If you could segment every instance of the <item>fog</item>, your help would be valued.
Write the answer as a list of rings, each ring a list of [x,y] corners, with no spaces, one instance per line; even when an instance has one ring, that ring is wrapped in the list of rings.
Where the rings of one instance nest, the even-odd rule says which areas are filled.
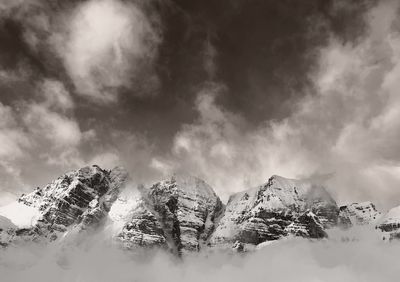
[[[187,255],[181,259],[175,258],[171,255],[160,252],[137,253],[131,252],[124,252],[116,248],[106,247],[102,244],[87,244],[83,246],[60,249],[50,247],[45,249],[38,246],[19,248],[12,247],[1,251],[0,260],[1,281],[64,281],[75,282],[114,281],[176,281],[210,281],[335,281],[398,281],[400,263],[398,257],[400,250],[400,243],[383,241],[371,230],[361,228],[356,232],[330,231],[330,240],[312,241],[304,239],[292,238],[274,242],[258,250],[242,254],[219,250],[204,251],[197,254]]]

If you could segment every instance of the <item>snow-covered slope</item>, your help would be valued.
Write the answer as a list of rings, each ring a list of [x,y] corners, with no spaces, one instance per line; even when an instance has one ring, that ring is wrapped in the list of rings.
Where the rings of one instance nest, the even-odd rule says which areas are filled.
[[[306,181],[288,179],[278,176],[272,176],[267,183],[258,187],[231,196],[225,210],[224,215],[220,221],[218,226],[211,239],[212,245],[225,244],[231,244],[238,241],[243,243],[258,244],[268,240],[275,240],[287,235],[291,234],[314,238],[318,238],[326,236],[323,229],[336,225],[338,214],[338,208],[335,202],[329,194],[322,187],[314,185]]]
[[[378,227],[383,233],[383,239],[390,239],[388,240],[396,239],[400,239],[400,206],[391,209],[387,214],[383,216]]]
[[[38,208],[26,205],[20,202],[14,202],[0,208],[0,216],[6,217],[9,220],[16,226],[20,228],[28,228],[34,226],[41,217],[41,213]]]
[[[372,202],[363,202],[361,203],[354,203],[344,206],[340,206],[339,220],[340,224],[345,227],[350,227],[356,225],[363,225],[374,224],[378,222],[382,215],[376,208]]]

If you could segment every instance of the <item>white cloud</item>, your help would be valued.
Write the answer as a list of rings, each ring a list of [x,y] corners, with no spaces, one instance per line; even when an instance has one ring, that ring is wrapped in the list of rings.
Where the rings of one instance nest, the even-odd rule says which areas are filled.
[[[2,160],[7,160],[14,159],[23,155],[24,148],[29,147],[30,143],[29,139],[25,135],[24,131],[19,127],[14,113],[10,107],[5,106],[0,102],[0,158]]]
[[[105,153],[100,153],[92,158],[88,163],[89,164],[95,164],[105,169],[112,169],[115,167],[120,165],[121,164],[121,160],[117,153],[109,152],[103,152]]]
[[[48,79],[45,79],[41,84],[38,90],[40,94],[44,99],[44,105],[48,108],[53,108],[57,110],[66,111],[74,108],[74,103],[70,94],[65,88],[65,87],[60,81]]]
[[[42,105],[38,104],[31,104],[28,108],[24,120],[26,125],[32,133],[38,137],[43,137],[52,143],[53,146],[58,147],[76,146],[80,143],[82,136],[79,126],[76,121],[49,110],[49,109]]]
[[[34,91],[32,96],[35,100],[10,106],[6,106],[0,103],[0,166],[1,170],[0,177],[1,181],[0,191],[12,193],[19,193],[27,188],[25,176],[30,175],[34,168],[41,168],[46,171],[50,168],[60,167],[64,170],[83,164],[82,157],[77,150],[84,140],[89,140],[94,131],[82,132],[78,123],[74,117],[72,111],[74,104],[70,95],[61,82],[53,80],[45,80],[38,83],[37,87],[33,87]]]
[[[303,239],[293,239],[276,242],[261,249],[256,252],[244,254],[236,254],[216,250],[189,255],[181,260],[172,257],[168,254],[146,251],[134,254],[111,249],[102,242],[102,247],[94,244],[99,238],[91,236],[91,249],[86,245],[80,247],[70,246],[61,250],[29,248],[22,249],[10,248],[1,251],[0,270],[5,281],[75,281],[96,282],[117,280],[122,282],[129,281],[190,281],[197,282],[208,281],[212,282],[259,281],[333,282],[338,281],[350,282],[363,281],[367,282],[378,281],[393,282],[398,281],[398,254],[400,247],[398,243],[394,242],[387,244],[365,237],[359,241],[340,242],[335,240],[314,242]]]
[[[152,59],[156,56],[159,36],[146,16],[135,4],[116,0],[91,0],[78,5],[70,16],[65,19],[65,31],[54,36],[53,40],[59,53],[64,60],[67,69],[79,93],[88,97],[100,103],[113,101],[117,100],[117,93],[119,88],[130,88],[133,77],[140,71],[142,63],[151,64]]]

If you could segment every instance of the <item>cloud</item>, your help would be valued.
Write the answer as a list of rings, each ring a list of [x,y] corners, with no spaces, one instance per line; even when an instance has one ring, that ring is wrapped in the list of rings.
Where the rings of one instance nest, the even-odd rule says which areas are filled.
[[[39,138],[43,138],[51,142],[56,147],[62,147],[75,146],[79,144],[82,138],[82,133],[77,122],[64,116],[50,110],[43,105],[37,104],[30,104],[24,118],[25,123],[31,133],[35,135]]]
[[[65,30],[54,36],[52,40],[58,52],[63,59],[65,66],[75,85],[78,93],[100,103],[115,101],[118,94],[118,90],[131,88],[134,79],[145,65],[149,65],[157,55],[157,46],[160,41],[160,36],[150,20],[146,16],[139,6],[132,3],[115,0],[92,0],[83,2],[76,7],[71,15],[67,16],[63,25]],[[138,92],[133,95],[142,95]]]
[[[28,5],[34,3],[36,3],[36,0],[5,0],[0,3],[0,12],[9,12],[12,8],[19,7],[23,5]]]
[[[397,281],[399,264],[397,259],[400,248],[399,244],[395,242],[389,244],[369,238],[363,240],[343,242],[334,240],[313,242],[303,239],[292,239],[275,242],[255,252],[244,254],[237,254],[216,250],[203,252],[189,255],[180,261],[167,254],[147,251],[139,253],[128,253],[112,249],[102,241],[102,246],[83,247],[79,248],[72,246],[63,249],[27,248],[23,249],[11,248],[1,250],[0,269],[4,281],[73,281],[83,281],[87,282],[96,281],[178,281],[227,281],[231,282],[240,281],[321,281],[327,282],[340,281],[350,282],[361,281]]]
[[[196,102],[196,108],[199,113],[199,119],[192,124],[187,124],[176,134],[172,151],[169,156],[154,158],[153,162],[158,164],[159,169],[166,166],[176,171],[182,170],[197,175],[205,180],[216,189],[217,193],[223,200],[227,200],[231,193],[241,191],[264,182],[275,173],[290,177],[295,173],[306,173],[309,168],[310,162],[304,162],[305,158],[301,158],[306,152],[298,152],[298,140],[288,138],[294,131],[287,122],[277,123],[272,122],[256,130],[247,130],[248,125],[243,117],[228,111],[219,106],[216,101],[219,95],[223,95],[224,87],[213,83],[205,87],[198,95]]]
[[[148,178],[150,174],[148,168],[150,144],[137,134],[129,131],[121,132],[104,124],[99,124],[79,116],[86,104],[76,96],[82,96],[93,102],[101,103],[114,102],[118,99],[119,92],[123,91],[129,95],[151,95],[158,86],[158,79],[153,69],[153,61],[157,56],[161,35],[158,29],[158,17],[154,14],[150,19],[145,12],[145,3],[114,0],[97,0],[69,3],[28,0],[20,1],[1,1],[0,6],[0,24],[5,20],[15,22],[21,37],[14,43],[20,45],[22,51],[17,55],[14,69],[0,67],[0,85],[18,96],[3,99],[10,105],[0,104],[0,165],[2,169],[0,190],[19,193],[26,188],[25,181],[35,185],[42,185],[65,171],[95,162],[108,167],[122,163],[134,170],[133,176]],[[107,132],[105,137],[98,133],[97,129]]]
[[[52,79],[45,79],[36,83],[36,86],[32,87],[32,99],[21,101],[9,106],[0,103],[0,167],[2,171],[0,175],[2,181],[0,190],[12,193],[18,193],[27,188],[26,179],[27,175],[34,174],[35,169],[47,171],[51,168],[58,167],[64,170],[83,164],[82,157],[79,153],[79,147],[84,142],[91,131],[83,132],[73,113],[74,103],[71,96],[60,81]]]
[[[1,183],[0,190],[9,190],[13,188],[23,189],[26,185],[21,177],[21,170],[15,164],[17,161],[25,156],[27,150],[32,147],[33,143],[32,141],[23,129],[19,126],[17,114],[13,110],[12,108],[4,105],[0,101],[0,175]],[[10,198],[10,195],[1,193],[2,202]]]
[[[301,99],[295,102],[292,113],[284,119],[267,121],[256,129],[248,127],[244,118],[225,109],[217,101],[218,95],[224,95],[221,86],[206,87],[200,92],[195,106],[200,117],[193,123],[184,125],[176,135],[173,148],[169,156],[160,156],[154,160],[163,163],[174,169],[184,169],[205,178],[224,197],[230,193],[263,183],[274,173],[293,178],[304,178],[328,175],[332,177],[325,183],[335,195],[339,203],[353,201],[372,200],[382,207],[387,208],[400,203],[400,195],[398,191],[400,158],[399,136],[400,130],[400,100],[398,95],[400,72],[399,58],[400,50],[400,27],[397,20],[399,7],[397,1],[381,1],[364,15],[367,28],[365,35],[354,43],[346,43],[332,35],[327,45],[319,50],[318,62],[309,75],[313,85]]]
[[[73,109],[75,105],[70,94],[66,89],[63,83],[59,81],[51,79],[45,79],[39,87],[39,92],[42,96],[44,100],[44,106],[48,108],[53,108],[57,110],[65,111]]]
[[[65,3],[58,1],[52,5],[49,1],[26,0],[6,1],[0,4],[0,22],[4,19],[11,19],[20,25],[22,37],[18,39],[22,47],[30,51],[26,59],[36,65],[39,61],[42,67],[48,72],[54,73],[55,67],[62,76],[66,75],[70,77],[75,88],[76,93],[100,104],[117,101],[118,95],[122,92],[137,96],[146,96],[155,94],[159,86],[159,80],[153,65],[158,55],[158,46],[161,41],[161,31],[159,20],[155,14],[150,17],[146,13],[145,8],[147,4],[132,1],[110,0],[94,0]],[[11,72],[0,72],[0,80],[6,74],[10,76]]]
[[[24,131],[18,127],[18,125],[15,114],[11,108],[0,103],[0,144],[1,142],[0,151],[0,159],[4,160],[8,160],[13,159],[19,157],[23,154],[24,148],[29,147],[30,143],[29,139],[25,135]]]

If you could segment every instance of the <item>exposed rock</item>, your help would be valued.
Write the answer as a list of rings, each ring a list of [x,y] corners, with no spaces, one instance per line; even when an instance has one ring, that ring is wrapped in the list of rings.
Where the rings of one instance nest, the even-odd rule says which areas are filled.
[[[118,238],[122,239],[125,245],[131,248],[135,245],[145,246],[166,245],[173,251],[180,255],[184,251],[196,251],[206,244],[214,228],[215,219],[222,210],[222,203],[210,186],[200,179],[193,177],[179,175],[167,180],[156,183],[148,189],[141,189],[141,197],[133,207],[130,219],[124,227]]]
[[[126,249],[134,249],[144,247],[151,248],[156,247],[168,248],[167,242],[161,223],[156,216],[155,212],[150,210],[143,197],[141,189],[131,188],[127,191],[122,192],[111,208],[109,215],[112,236]]]
[[[322,187],[314,185],[306,181],[286,179],[278,176],[272,176],[267,183],[253,189],[233,195],[226,206],[225,213],[211,238],[211,245],[228,244],[232,244],[238,242],[257,245],[265,241],[276,240],[291,234],[311,238],[320,238],[326,236],[325,229],[336,225],[339,211],[335,202],[329,194]]]
[[[341,206],[339,210],[340,210],[339,215],[339,225],[347,228],[356,225],[364,225],[373,224],[377,222],[381,218],[382,214],[378,211],[373,203],[369,202],[365,202],[361,203],[353,203],[345,206]]]
[[[18,202],[11,205],[18,205],[27,206],[36,211],[40,216],[29,226],[20,226],[16,229],[14,239],[41,240],[48,240],[53,241],[66,232],[76,228],[77,232],[87,228],[96,226],[104,218],[118,194],[119,190],[123,185],[128,175],[126,171],[121,168],[117,168],[109,172],[102,169],[95,165],[89,167],[85,167],[78,170],[69,172],[61,176],[56,180],[42,188],[37,188],[34,192],[20,197]]]
[[[156,246],[163,247],[167,247],[167,241],[164,232],[160,223],[154,215],[147,208],[142,205],[139,205],[133,214],[132,218],[129,223],[124,226],[122,231],[117,237],[124,243],[124,247],[128,249],[132,249],[136,247],[152,247]]]
[[[289,234],[306,238],[318,238],[316,239],[327,237],[325,230],[324,232],[324,227],[321,223],[318,217],[312,212],[306,212],[285,228],[285,231]]]
[[[383,232],[384,232],[383,237],[383,239],[390,239],[388,240],[396,239],[400,239],[400,206],[399,206],[392,209],[381,219],[380,224],[376,227],[379,229]]]

